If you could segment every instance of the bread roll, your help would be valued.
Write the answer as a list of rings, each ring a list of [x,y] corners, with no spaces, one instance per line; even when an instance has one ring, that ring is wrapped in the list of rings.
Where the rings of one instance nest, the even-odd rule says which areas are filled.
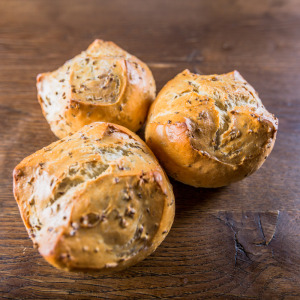
[[[242,179],[251,174],[259,168],[270,153],[274,145],[278,124],[277,118],[266,110],[256,92],[237,71],[221,75],[198,75],[185,70],[167,83],[160,92],[150,109],[146,127],[146,142],[158,158],[168,174],[177,180],[196,187],[220,187]]]
[[[23,221],[32,240],[42,256],[53,266],[67,270],[110,272],[120,270],[140,261],[152,253],[168,234],[174,218],[174,195],[167,177],[150,150],[142,140],[129,130],[121,126],[107,123],[98,122],[85,126],[77,133],[49,145],[24,159],[14,170],[14,193]]]
[[[116,123],[124,126],[133,131],[137,131],[141,127],[145,120],[149,106],[155,97],[155,82],[151,72],[146,64],[120,48],[112,42],[107,42],[100,40],[95,40],[88,48],[88,49],[67,62],[57,70],[53,72],[41,74],[37,76],[37,84],[38,98],[44,115],[50,125],[52,131],[59,138],[64,138],[67,134],[75,132],[85,125],[98,121],[103,121]]]

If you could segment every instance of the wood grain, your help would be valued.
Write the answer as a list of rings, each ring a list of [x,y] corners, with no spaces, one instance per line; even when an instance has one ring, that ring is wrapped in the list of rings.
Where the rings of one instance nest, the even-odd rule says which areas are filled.
[[[300,299],[300,162],[299,158],[300,144],[300,2],[296,0],[219,0],[211,1],[173,0],[131,1],[63,0],[1,0],[0,8],[0,189],[0,299],[91,299],[95,298],[132,299],[178,298],[207,299]],[[279,131],[274,150],[261,169],[245,180],[220,189],[197,189],[172,181],[176,198],[176,218],[171,232],[154,254],[139,264],[123,272],[108,276],[66,273],[57,270],[46,263],[32,246],[21,220],[12,192],[12,171],[15,165],[26,156],[55,140],[36,100],[35,78],[38,73],[53,70],[88,46],[96,38],[112,40],[150,65],[157,83],[158,90],[170,79],[185,68],[204,74],[227,72],[236,69],[258,90],[266,107],[279,118]]]

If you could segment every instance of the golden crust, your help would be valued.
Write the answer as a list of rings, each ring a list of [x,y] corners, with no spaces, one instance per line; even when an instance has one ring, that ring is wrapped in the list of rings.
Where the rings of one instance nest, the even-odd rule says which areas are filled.
[[[31,238],[41,254],[50,264],[66,270],[97,271],[107,272],[120,270],[136,263],[152,253],[167,235],[173,222],[175,205],[173,192],[167,177],[151,151],[141,139],[129,130],[121,126],[108,123],[98,122],[85,126],[77,133],[51,144],[24,159],[14,170],[14,193],[24,223]]]
[[[38,98],[44,115],[50,125],[51,129],[57,137],[62,138],[68,134],[75,132],[85,125],[98,121],[112,122],[126,127],[133,131],[137,131],[141,127],[145,120],[148,109],[155,97],[155,81],[149,68],[141,61],[120,48],[112,42],[107,42],[100,40],[95,40],[88,48],[88,49],[67,62],[55,72],[39,74],[37,77],[37,84]]]
[[[243,78],[237,71],[221,75],[198,75],[185,70],[167,83],[160,92],[150,109],[146,126],[146,142],[158,158],[169,175],[184,183],[197,187],[220,187],[242,179],[251,174],[259,168],[270,153],[274,145],[278,126],[278,119],[266,110],[254,89]]]

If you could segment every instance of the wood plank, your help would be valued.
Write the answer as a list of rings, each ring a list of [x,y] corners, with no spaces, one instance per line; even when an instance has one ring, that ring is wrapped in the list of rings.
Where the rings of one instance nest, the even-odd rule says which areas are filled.
[[[139,264],[121,273],[103,276],[80,274],[71,274],[56,270],[47,264],[32,247],[24,229],[18,220],[16,222],[17,228],[1,235],[0,245],[1,249],[1,261],[5,260],[0,273],[5,280],[1,280],[0,289],[11,298],[24,297],[45,297],[49,299],[62,298],[68,299],[72,296],[84,296],[96,299],[100,294],[107,297],[156,297],[187,297],[198,298],[237,297],[242,296],[248,299],[279,299],[290,296],[300,297],[299,275],[300,254],[298,250],[300,246],[299,234],[300,230],[300,213],[281,211],[270,211],[262,213],[249,211],[242,212],[222,211],[200,212],[191,207],[186,209],[179,205],[177,211],[177,216],[172,230],[164,242],[153,255]],[[1,228],[7,224],[8,217],[1,219]]]

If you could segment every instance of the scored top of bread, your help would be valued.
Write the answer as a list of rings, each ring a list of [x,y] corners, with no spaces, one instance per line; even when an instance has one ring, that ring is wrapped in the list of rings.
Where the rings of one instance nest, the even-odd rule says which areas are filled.
[[[78,130],[83,126],[96,121],[103,121],[116,123],[124,126],[134,131],[138,130],[144,122],[149,106],[155,97],[155,82],[151,72],[145,63],[122,49],[112,42],[108,42],[100,40],[95,40],[88,48],[88,49],[67,62],[61,67],[55,71],[38,75],[37,82],[38,98],[42,108],[45,117],[49,123],[52,131],[60,138],[65,136]]]
[[[166,236],[170,229],[174,218],[174,196],[168,179],[149,148],[139,137],[124,127],[112,124],[98,122],[84,127],[77,133],[51,144],[24,159],[14,170],[14,193],[25,225],[31,238],[41,254],[51,265],[68,270],[92,270],[99,271],[120,270],[141,260],[153,252]]]
[[[260,167],[271,151],[275,142],[278,125],[278,119],[266,110],[253,87],[236,71],[220,75],[204,75],[194,74],[189,71],[185,70],[167,83],[159,93],[149,112],[145,133],[147,143],[170,175],[180,181],[198,187],[219,187],[241,179],[251,174]]]

